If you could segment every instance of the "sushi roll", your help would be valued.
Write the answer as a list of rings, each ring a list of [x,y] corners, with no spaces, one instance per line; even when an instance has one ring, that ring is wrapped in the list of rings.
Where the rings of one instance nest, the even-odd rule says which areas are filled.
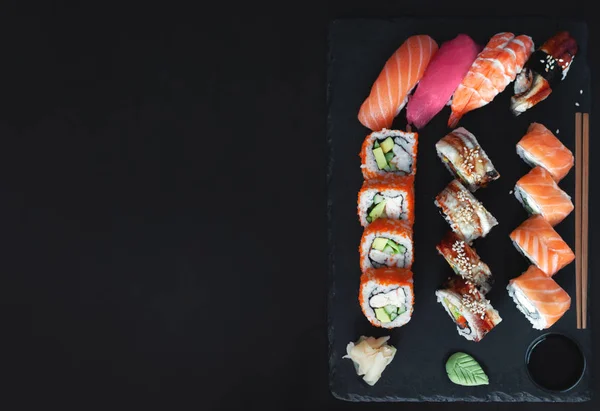
[[[570,307],[571,299],[567,292],[563,289],[551,278],[547,276],[535,266],[531,265],[526,272],[516,278],[512,279],[507,287],[509,296],[512,297],[518,308],[532,324],[534,329],[540,330],[549,328],[561,318]]]
[[[561,269],[573,261],[575,256],[572,250],[547,221],[540,215],[533,215],[526,220],[510,234],[510,238],[517,249],[548,276],[552,276]]]
[[[365,271],[360,278],[359,301],[363,314],[375,326],[389,329],[402,326],[410,321],[413,310],[414,297],[413,282],[413,274],[410,270],[401,268],[372,268]]]
[[[463,241],[453,231],[448,231],[441,241],[436,247],[438,251],[446,260],[456,274],[473,283],[478,287],[482,294],[487,294],[491,289],[493,282],[492,274],[487,264],[481,261],[479,256],[476,251]]]
[[[578,50],[577,42],[570,35],[567,31],[561,31],[544,43],[541,48],[535,51],[527,62],[524,68],[517,76],[514,85],[514,95],[511,99],[510,108],[513,114],[517,116],[545,99],[552,93],[552,89],[565,79]]]
[[[559,223],[572,212],[574,206],[569,195],[565,191],[561,190],[548,171],[538,165],[517,181],[514,192],[516,198],[530,214],[541,214],[553,227]]]
[[[416,171],[417,147],[417,142],[418,134],[404,131],[383,129],[383,130],[371,133],[366,138],[363,143],[360,155],[361,159],[361,167],[364,178],[369,179],[380,176],[393,175],[414,175]]]
[[[458,276],[454,276],[446,282],[443,288],[436,291],[437,300],[443,307],[456,324],[458,333],[462,336],[471,341],[478,342],[496,326],[503,320],[499,314],[473,283]]]
[[[492,228],[498,224],[497,220],[484,207],[459,181],[455,179],[441,192],[436,197],[435,204],[440,208],[442,213],[452,229],[458,236],[468,244],[472,244],[473,240],[487,235]]]
[[[412,226],[405,221],[400,220],[378,219],[364,229],[359,248],[360,254],[360,265],[363,273],[370,268],[390,267],[411,268],[413,261],[413,253]]]
[[[549,130],[541,124],[537,123],[532,123],[529,127],[526,135],[521,138],[517,145],[517,153],[530,167],[540,166],[544,167],[552,176],[557,183],[568,174],[574,163],[574,157],[571,151],[563,145],[561,141]]]
[[[365,227],[377,219],[391,219],[404,220],[412,224],[414,220],[414,180],[413,176],[391,176],[379,177],[364,181],[363,185],[358,195],[358,214],[361,226]]]
[[[479,188],[487,186],[491,182],[501,177],[483,149],[479,144],[475,136],[464,128],[460,127],[446,135],[436,143],[436,151],[443,163],[454,176],[459,179],[471,192],[475,192]]]

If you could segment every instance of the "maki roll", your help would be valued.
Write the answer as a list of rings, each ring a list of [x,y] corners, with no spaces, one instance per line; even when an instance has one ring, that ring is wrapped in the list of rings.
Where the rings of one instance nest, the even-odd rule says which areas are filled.
[[[436,197],[435,203],[439,208],[452,229],[458,236],[468,244],[472,244],[473,240],[487,235],[492,228],[498,224],[496,219],[485,208],[459,181],[455,179],[441,192]]]
[[[416,171],[417,145],[418,133],[407,132],[396,130],[385,129],[369,134],[363,143],[360,155],[362,172],[365,179],[388,175],[414,175]]]
[[[463,241],[453,231],[448,231],[441,241],[436,247],[438,251],[446,260],[456,274],[473,283],[478,287],[482,294],[487,294],[491,289],[493,282],[492,274],[487,264],[481,261],[479,256],[476,251]]]
[[[413,261],[413,253],[412,230],[411,225],[406,222],[401,220],[377,219],[364,229],[359,248],[360,254],[360,265],[363,273],[370,268],[390,267],[411,268]]]
[[[517,116],[547,98],[551,93],[553,88],[566,78],[568,72],[578,50],[577,42],[570,35],[567,31],[561,31],[546,41],[539,49],[534,52],[522,71],[517,76],[514,85],[514,95],[511,99],[510,108],[513,114]]]
[[[358,195],[358,213],[360,224],[364,227],[378,219],[389,219],[404,220],[412,224],[414,220],[414,176],[390,176],[378,177],[364,181],[363,185]]]
[[[414,297],[413,284],[413,274],[410,270],[401,268],[370,268],[363,273],[360,280],[359,301],[363,313],[373,326],[385,328],[394,328],[402,326],[410,321],[413,310]]]
[[[460,127],[445,136],[436,143],[436,151],[443,163],[454,176],[459,179],[470,191],[474,192],[479,188],[487,186],[490,182],[498,179],[500,175],[483,149],[479,144],[475,136],[464,128]]]
[[[542,330],[550,327],[559,320],[570,307],[571,299],[567,292],[563,289],[552,279],[535,266],[531,265],[526,272],[510,281],[507,289],[510,297],[512,297],[518,308],[532,324],[534,329]]]
[[[517,181],[514,192],[516,198],[530,214],[540,214],[553,226],[559,223],[572,212],[574,206],[569,195],[561,189],[553,179],[550,173],[542,167],[538,166],[522,177]]]
[[[574,164],[574,157],[571,151],[549,130],[544,125],[537,123],[531,123],[525,136],[521,138],[516,147],[517,153],[530,167],[541,166],[545,168],[552,176],[557,183],[566,176]]]
[[[517,249],[548,276],[552,276],[575,259],[575,255],[571,249],[566,243],[547,221],[540,215],[533,215],[526,220],[511,233],[510,237]]]
[[[447,281],[442,289],[436,291],[437,300],[443,307],[456,324],[458,333],[468,340],[478,342],[497,325],[503,320],[497,311],[493,308],[491,304],[478,289],[475,284],[458,276],[454,276]]]

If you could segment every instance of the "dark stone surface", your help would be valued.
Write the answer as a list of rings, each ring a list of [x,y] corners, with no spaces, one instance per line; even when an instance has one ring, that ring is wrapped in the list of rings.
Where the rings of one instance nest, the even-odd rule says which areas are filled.
[[[524,271],[528,265],[511,244],[508,234],[527,217],[525,211],[510,192],[518,178],[530,169],[515,153],[515,145],[532,121],[541,122],[553,131],[560,130],[558,137],[574,152],[574,112],[590,110],[590,78],[587,60],[587,29],[584,23],[567,20],[529,18],[493,19],[474,18],[470,19],[365,19],[337,20],[331,24],[329,37],[328,136],[330,161],[328,171],[329,195],[330,290],[329,299],[330,387],[333,395],[340,399],[352,401],[423,401],[442,402],[461,401],[510,402],[581,402],[591,399],[591,367],[588,367],[581,383],[570,392],[555,394],[538,389],[527,377],[524,356],[529,343],[543,332],[533,329],[508,296],[505,288],[509,280]],[[452,322],[435,299],[434,291],[452,271],[434,247],[448,228],[433,204],[434,197],[452,179],[435,154],[434,143],[448,132],[446,122],[450,111],[448,106],[420,132],[418,167],[416,182],[415,263],[415,309],[411,323],[392,332],[372,327],[361,313],[357,300],[359,277],[358,252],[361,230],[356,214],[356,195],[362,183],[358,153],[363,139],[369,133],[356,118],[360,106],[386,60],[407,37],[414,34],[430,34],[439,44],[461,33],[467,33],[483,46],[494,33],[505,31],[531,35],[537,47],[559,29],[569,30],[579,43],[579,53],[566,79],[547,100],[515,119],[508,110],[512,84],[490,104],[466,115],[459,124],[475,134],[500,173],[501,178],[475,194],[500,222],[487,237],[476,241],[475,248],[494,273],[496,282],[488,296],[504,320],[479,343],[469,342],[458,335]],[[348,342],[357,340],[360,335],[391,335],[391,342],[399,351],[375,387],[370,387],[357,376],[350,360],[342,359]],[[445,375],[444,364],[449,355],[458,350],[471,354],[480,362],[490,379],[490,386],[462,387],[452,384]],[[552,329],[574,337],[584,348],[587,361],[591,364],[591,330],[576,330],[574,262],[555,275],[555,279],[573,298],[573,306]],[[555,228],[574,249],[574,212]],[[559,186],[574,197],[575,172],[573,168]],[[394,121],[395,128],[405,128],[405,110]]]

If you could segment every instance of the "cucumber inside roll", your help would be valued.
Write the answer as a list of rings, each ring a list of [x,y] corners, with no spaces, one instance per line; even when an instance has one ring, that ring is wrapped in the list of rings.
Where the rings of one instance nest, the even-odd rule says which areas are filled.
[[[376,140],[373,145],[372,149],[377,165],[378,169],[390,172],[401,172],[407,174],[411,172],[412,163],[411,144],[410,142],[401,136],[389,137],[382,140]]]
[[[397,317],[405,313],[408,309],[406,305],[408,298],[405,290],[401,287],[400,287],[391,291],[379,293],[372,296],[369,301],[369,304],[374,310],[376,318],[383,323],[393,322]]]
[[[399,260],[404,261],[407,251],[405,246],[387,238],[381,237],[377,237],[373,240],[369,254],[369,257],[373,266],[377,268],[385,266],[391,267],[396,266]]]
[[[379,218],[383,218],[400,219],[406,212],[404,198],[403,194],[394,197],[386,196],[380,193],[374,195],[371,205],[368,207],[366,219],[368,223],[370,223]]]
[[[517,199],[523,206],[530,215],[535,214],[540,214],[541,210],[532,198],[523,190],[518,186],[515,189],[515,196]]]

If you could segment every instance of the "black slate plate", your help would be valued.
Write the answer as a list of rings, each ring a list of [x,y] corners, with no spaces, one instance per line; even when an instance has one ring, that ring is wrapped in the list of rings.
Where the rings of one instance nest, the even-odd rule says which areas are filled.
[[[579,384],[569,392],[559,394],[546,392],[538,388],[528,379],[524,359],[527,346],[543,332],[534,330],[507,295],[506,284],[527,268],[528,262],[512,247],[508,234],[526,218],[526,213],[510,192],[516,181],[530,169],[515,153],[515,145],[532,121],[541,122],[553,131],[560,130],[558,137],[574,152],[574,112],[580,111],[590,112],[590,77],[587,65],[587,29],[584,23],[533,18],[513,19],[368,19],[337,20],[331,24],[329,42],[328,100],[329,104],[328,135],[330,160],[328,172],[329,196],[330,292],[329,297],[330,389],[337,398],[354,401],[545,401],[576,402],[591,399],[590,366]],[[359,107],[387,59],[408,36],[416,34],[429,34],[440,44],[464,32],[483,45],[497,32],[506,31],[531,35],[537,47],[560,29],[569,30],[579,43],[579,52],[567,78],[548,99],[519,117],[514,117],[508,110],[512,84],[488,106],[465,115],[460,124],[475,134],[501,174],[500,179],[475,194],[500,222],[486,238],[475,241],[476,249],[495,275],[496,284],[488,296],[504,320],[479,343],[470,342],[458,335],[454,325],[435,298],[434,290],[453,272],[434,247],[449,227],[439,214],[433,202],[435,196],[452,178],[435,155],[434,143],[449,131],[445,125],[450,111],[447,107],[420,132],[416,185],[415,260],[413,268],[415,279],[415,310],[411,322],[402,328],[390,331],[375,328],[362,316],[357,300],[360,273],[358,247],[362,230],[356,215],[356,197],[362,183],[358,153],[363,140],[369,131],[356,120]],[[352,362],[343,358],[348,342],[357,340],[360,335],[376,336],[391,335],[391,342],[399,351],[376,385],[371,388],[356,375]],[[490,378],[490,386],[462,387],[452,384],[445,375],[444,364],[450,354],[458,350],[468,352],[480,361]],[[573,306],[551,330],[570,335],[582,345],[589,366],[591,362],[591,330],[576,330],[574,262],[555,275],[555,280],[572,296]],[[574,250],[574,212],[555,228]],[[559,185],[574,197],[575,172],[574,168]],[[394,127],[404,129],[406,122],[404,109],[394,122]]]

